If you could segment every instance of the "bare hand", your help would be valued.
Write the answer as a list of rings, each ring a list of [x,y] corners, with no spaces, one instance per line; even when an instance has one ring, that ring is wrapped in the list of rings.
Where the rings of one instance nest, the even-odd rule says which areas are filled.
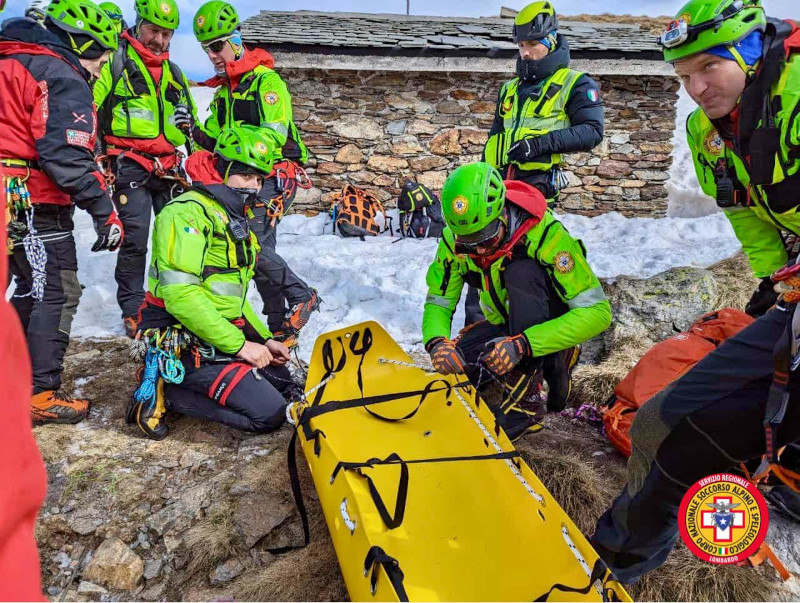
[[[290,359],[290,352],[288,347],[281,342],[270,338],[265,345],[269,350],[273,357],[271,363],[274,366],[281,366],[287,363]]]
[[[235,356],[260,369],[265,367],[273,362],[273,356],[269,348],[264,345],[247,340],[243,346]]]

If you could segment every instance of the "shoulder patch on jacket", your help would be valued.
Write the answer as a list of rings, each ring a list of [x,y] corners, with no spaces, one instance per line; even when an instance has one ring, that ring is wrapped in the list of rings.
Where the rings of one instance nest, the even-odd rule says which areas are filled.
[[[277,104],[280,100],[279,94],[275,91],[269,91],[264,94],[264,101],[269,105],[273,105]]]
[[[567,251],[561,251],[556,253],[554,259],[554,267],[559,273],[564,274],[571,272],[575,266],[575,261],[571,253]]]
[[[91,143],[91,133],[72,129],[66,129],[66,142],[71,145],[93,150],[93,147]]]

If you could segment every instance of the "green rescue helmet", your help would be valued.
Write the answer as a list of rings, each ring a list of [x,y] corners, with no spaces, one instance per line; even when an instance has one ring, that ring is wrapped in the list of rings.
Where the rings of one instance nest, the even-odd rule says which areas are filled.
[[[234,6],[221,0],[212,0],[202,5],[195,15],[193,23],[193,29],[196,39],[201,43],[209,42],[219,38],[230,36],[240,26],[239,18]]]
[[[443,186],[441,200],[443,217],[458,242],[469,244],[476,244],[496,236],[501,225],[507,221],[505,214],[505,198],[506,188],[499,171],[487,163],[477,162],[461,166],[448,176]]]
[[[214,153],[226,161],[227,163],[222,174],[225,180],[231,172],[231,168],[237,164],[243,164],[259,174],[266,175],[272,172],[273,165],[278,158],[274,142],[263,134],[261,128],[245,124],[230,127],[222,131],[217,140]],[[233,173],[242,172],[235,169]]]
[[[515,18],[513,29],[513,39],[515,43],[526,41],[537,41],[543,39],[553,32],[558,29],[558,18],[554,8],[549,1],[539,1],[530,4],[525,7],[519,12]]]
[[[169,30],[174,30],[178,28],[179,22],[179,12],[177,4],[175,0],[135,0],[135,12],[140,19]]]
[[[116,51],[118,44],[118,36],[115,24],[100,7],[90,0],[52,0],[47,8],[46,16],[52,24],[70,34],[88,36],[91,40],[79,46],[73,39],[73,49],[79,57],[96,43],[104,49]]]
[[[690,0],[678,13],[658,40],[664,48],[664,61],[671,63],[704,52],[717,46],[733,46],[755,30],[764,31],[766,24],[766,16],[759,0]]]

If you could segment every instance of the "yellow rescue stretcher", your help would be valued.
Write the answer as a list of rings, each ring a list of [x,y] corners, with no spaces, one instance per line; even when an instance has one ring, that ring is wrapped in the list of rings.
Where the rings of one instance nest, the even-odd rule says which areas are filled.
[[[463,376],[442,376],[419,368],[379,324],[367,322],[319,336],[310,363],[305,401],[287,409],[307,459],[351,600],[358,601],[384,601],[631,600],[582,534],[522,459],[502,430],[496,427],[494,416]]]

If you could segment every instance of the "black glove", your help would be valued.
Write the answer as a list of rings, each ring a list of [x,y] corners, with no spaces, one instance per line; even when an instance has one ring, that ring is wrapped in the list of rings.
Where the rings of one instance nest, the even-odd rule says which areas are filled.
[[[523,163],[530,162],[541,154],[540,149],[540,145],[537,138],[533,137],[525,138],[513,144],[510,148],[507,155],[509,161],[512,162]]]
[[[103,225],[98,221],[95,222],[95,229],[97,234],[97,238],[91,249],[92,253],[104,250],[115,251],[122,243],[124,239],[124,228],[116,212],[114,210]]]
[[[180,130],[185,133],[191,132],[193,129],[195,124],[193,115],[189,106],[185,104],[179,104],[175,106],[173,117],[175,126]]]
[[[759,286],[750,299],[745,308],[746,314],[754,317],[758,317],[764,314],[777,302],[778,294],[774,289],[774,284],[770,277],[763,277]]]

